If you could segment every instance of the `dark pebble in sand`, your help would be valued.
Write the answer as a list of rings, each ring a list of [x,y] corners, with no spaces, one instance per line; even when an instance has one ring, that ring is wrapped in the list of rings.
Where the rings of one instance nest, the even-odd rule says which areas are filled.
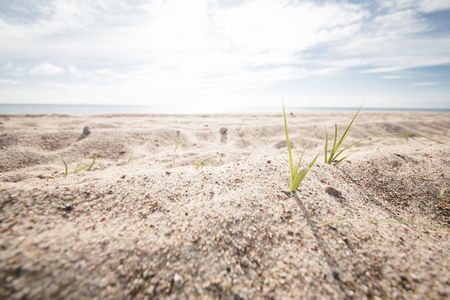
[[[86,138],[87,136],[91,134],[91,129],[87,126],[86,125],[83,129],[82,133],[78,139],[79,140]]]
[[[224,127],[223,127],[219,129],[220,134],[223,135],[227,133],[228,129]]]
[[[325,192],[335,197],[341,198],[342,196],[342,192],[333,187],[328,185],[327,187],[326,185]]]
[[[340,280],[340,277],[339,272],[338,272],[334,270],[332,271],[332,275],[336,280]]]
[[[64,212],[69,212],[73,210],[73,206],[72,205],[68,205],[61,208]]]

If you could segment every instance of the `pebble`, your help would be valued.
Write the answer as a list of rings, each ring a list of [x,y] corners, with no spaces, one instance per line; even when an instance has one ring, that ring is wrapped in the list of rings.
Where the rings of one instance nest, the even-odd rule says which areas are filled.
[[[173,278],[173,282],[175,286],[177,286],[181,284],[183,280],[183,278],[177,273],[176,273]]]
[[[333,187],[329,185],[325,187],[325,192],[335,197],[340,198],[342,197],[342,192]]]
[[[227,133],[228,129],[224,127],[223,127],[219,130],[221,137],[220,135],[220,139],[222,143],[226,143],[227,141]]]
[[[105,288],[108,284],[108,282],[107,278],[102,278],[99,283],[99,287],[101,288]]]
[[[275,144],[274,143],[274,147],[278,149],[287,147],[286,141],[285,140],[281,140],[283,141],[280,141]],[[294,149],[295,147],[295,145],[291,140],[290,145],[291,145],[291,149]]]
[[[87,136],[91,134],[91,129],[87,126],[86,125],[83,129],[83,130],[79,138],[77,139],[80,140],[86,138]]]

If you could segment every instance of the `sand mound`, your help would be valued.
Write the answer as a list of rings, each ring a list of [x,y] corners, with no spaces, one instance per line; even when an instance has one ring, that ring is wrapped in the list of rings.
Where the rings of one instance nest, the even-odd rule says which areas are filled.
[[[10,171],[40,164],[45,162],[46,156],[30,150],[5,150],[0,153],[0,172]]]
[[[400,211],[406,211],[414,215],[426,216],[435,221],[449,224],[450,210],[443,208],[439,206],[439,191],[449,184],[450,174],[450,162],[447,157],[450,153],[447,149],[438,148],[436,149],[427,149],[427,151],[395,152],[358,162],[357,164],[353,164],[351,168],[346,164],[342,171],[349,176],[352,182],[358,185],[374,198],[385,204],[396,207]]]
[[[419,137],[406,140],[396,137],[362,143],[348,160],[336,168],[320,162],[307,177],[296,197],[286,194],[288,173],[286,148],[273,146],[284,139],[281,115],[155,116],[42,117],[38,118],[16,117],[2,120],[5,132],[20,141],[24,138],[34,141],[26,148],[17,142],[5,143],[0,155],[0,282],[0,298],[74,298],[79,299],[142,298],[225,298],[229,299],[266,298],[309,298],[346,299],[355,298],[444,299],[450,294],[448,253],[450,249],[448,211],[438,206],[437,197],[439,189],[450,181],[449,123],[447,114],[417,114],[411,121],[409,114],[361,114],[365,121],[355,127],[349,141],[388,130],[413,130],[417,133],[428,132],[429,137],[442,140],[442,145]],[[323,118],[329,125],[335,121],[343,128],[350,115],[326,114],[296,114],[288,119],[297,152],[308,142],[311,146],[306,155],[307,162],[323,147],[320,128]],[[91,171],[72,172],[78,163],[87,163],[94,150],[102,153]],[[76,141],[85,123],[90,125],[92,133],[80,141]],[[40,130],[36,137],[23,129],[31,123]],[[70,173],[65,178],[60,156],[68,160]],[[49,148],[41,147],[42,136],[49,136]],[[64,126],[74,126],[62,135],[59,129]],[[330,194],[331,187],[340,193]],[[51,142],[52,137],[63,142]]]

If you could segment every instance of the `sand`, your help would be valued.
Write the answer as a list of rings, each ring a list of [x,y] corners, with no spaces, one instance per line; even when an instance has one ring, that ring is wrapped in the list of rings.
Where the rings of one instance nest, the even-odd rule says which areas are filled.
[[[148,299],[157,298],[180,299],[288,299],[448,299],[450,291],[449,203],[439,203],[439,191],[450,184],[450,113],[360,113],[347,142],[388,132],[411,132],[428,136],[442,143],[416,136],[406,141],[402,136],[391,136],[365,142],[354,148],[349,159],[336,167],[323,164],[324,121],[331,129],[335,121],[342,129],[351,117],[350,113],[295,113],[287,117],[296,155],[306,145],[306,162],[320,152],[320,159],[295,196],[287,193],[289,172],[281,114],[190,115],[182,116],[143,115],[63,116],[0,116],[0,299]],[[91,170],[73,171],[80,164],[88,165],[96,151],[100,154]],[[85,125],[90,128],[90,134],[80,137]],[[68,163],[69,174],[65,177],[63,159]]]

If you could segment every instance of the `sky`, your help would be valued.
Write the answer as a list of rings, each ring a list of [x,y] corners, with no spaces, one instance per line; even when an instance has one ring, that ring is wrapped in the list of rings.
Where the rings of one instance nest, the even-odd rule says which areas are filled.
[[[450,108],[450,0],[373,0],[369,1],[245,0],[17,0],[0,0],[0,103],[99,104],[126,104],[167,106],[194,110],[209,107],[272,107],[281,105],[282,99],[290,106],[337,107],[355,107],[363,103],[367,107],[410,108]]]

